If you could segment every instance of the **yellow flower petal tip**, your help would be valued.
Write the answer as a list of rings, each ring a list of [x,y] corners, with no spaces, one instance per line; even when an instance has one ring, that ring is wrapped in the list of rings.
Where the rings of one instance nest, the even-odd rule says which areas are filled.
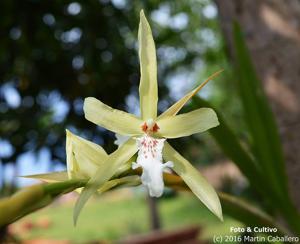
[[[140,12],[140,18],[144,17],[145,18],[144,10],[142,9]]]
[[[225,70],[223,69],[222,69],[218,71],[209,76],[207,79],[194,89],[185,95],[179,100],[170,107],[160,115],[159,116],[158,118],[161,118],[169,116],[175,116],[190,99],[195,95],[210,81],[215,78],[221,73]]]

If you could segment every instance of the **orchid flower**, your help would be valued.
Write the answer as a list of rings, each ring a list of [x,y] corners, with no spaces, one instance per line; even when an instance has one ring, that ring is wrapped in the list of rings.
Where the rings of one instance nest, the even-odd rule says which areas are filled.
[[[176,115],[186,102],[202,88],[207,83],[209,79],[199,86],[183,97],[161,115],[157,116],[158,91],[157,84],[157,67],[155,46],[150,26],[145,16],[143,11],[141,11],[138,35],[140,67],[141,76],[139,90],[141,117],[118,110],[112,108],[93,97],[86,98],[84,102],[84,113],[86,119],[117,134],[117,141],[122,141],[123,144],[105,160],[97,169],[82,192],[75,206],[74,213],[75,223],[82,208],[90,196],[100,187],[111,178],[119,167],[131,157],[138,152],[137,160],[132,164],[132,168],[142,167],[143,172],[141,178],[142,183],[147,187],[151,196],[158,197],[162,195],[164,186],[162,174],[165,169],[172,168],[185,182],[196,196],[218,217],[222,220],[222,212],[219,199],[214,189],[196,169],[173,148],[166,140],[167,139],[182,137],[205,131],[219,125],[216,114],[211,108],[200,108],[188,113]],[[168,162],[163,164],[163,159]],[[125,135],[128,139],[123,140]]]
[[[130,185],[139,185],[139,176],[127,176],[117,179],[110,179],[115,175],[128,169],[128,160],[138,152],[137,160],[131,164],[133,169],[142,167],[141,183],[147,187],[151,196],[158,197],[162,195],[164,187],[163,172],[171,168],[177,173],[196,196],[218,217],[222,220],[222,211],[219,199],[214,189],[197,170],[168,143],[166,139],[182,137],[205,131],[219,125],[215,112],[209,108],[201,108],[188,113],[177,115],[186,102],[193,96],[210,80],[218,75],[221,71],[215,73],[193,90],[184,96],[163,113],[157,117],[157,104],[158,100],[157,87],[157,68],[155,46],[151,30],[143,12],[141,10],[138,37],[140,66],[141,76],[139,89],[141,117],[111,108],[95,98],[90,97],[85,99],[84,106],[85,119],[116,133],[118,149],[108,156],[101,146],[86,140],[67,131],[66,149],[67,159],[67,171],[28,176],[26,177],[40,179],[47,181],[64,181],[70,179],[79,179],[88,180],[87,186],[83,189],[74,209],[74,220],[75,224],[83,206],[91,195],[96,192],[104,192],[119,184]]]

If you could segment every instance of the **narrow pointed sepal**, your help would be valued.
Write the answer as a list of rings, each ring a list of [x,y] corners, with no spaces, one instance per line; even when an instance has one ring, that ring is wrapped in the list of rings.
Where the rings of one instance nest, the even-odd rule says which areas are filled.
[[[210,76],[203,82],[198,86],[190,92],[188,93],[179,100],[165,111],[157,118],[161,118],[169,116],[175,116],[188,101],[195,95],[211,80],[216,77],[222,72],[223,72],[223,69],[216,72]]]
[[[55,172],[44,174],[39,174],[31,175],[21,176],[19,177],[35,179],[40,180],[47,182],[60,182],[68,180],[68,175],[67,171],[58,171],[60,172]]]
[[[199,171],[195,169],[192,165],[171,146],[166,142],[164,148],[164,156],[165,160],[169,160],[175,163],[173,169],[183,180],[191,190],[201,201],[205,206],[221,220],[223,221],[222,209],[218,195],[214,189],[200,173]]]
[[[155,119],[157,116],[158,89],[157,86],[157,66],[155,44],[153,38],[151,29],[142,9],[140,13],[140,21],[138,35],[139,48],[140,70],[141,76],[140,81],[139,92],[140,100],[141,116],[143,120],[151,119]]]

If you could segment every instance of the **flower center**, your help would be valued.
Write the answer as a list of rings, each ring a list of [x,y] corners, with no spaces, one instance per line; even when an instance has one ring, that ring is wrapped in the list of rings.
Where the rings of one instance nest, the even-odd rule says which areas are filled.
[[[142,131],[146,133],[147,134],[149,134],[157,132],[159,129],[159,127],[156,122],[152,119],[149,119],[146,121],[141,125]]]

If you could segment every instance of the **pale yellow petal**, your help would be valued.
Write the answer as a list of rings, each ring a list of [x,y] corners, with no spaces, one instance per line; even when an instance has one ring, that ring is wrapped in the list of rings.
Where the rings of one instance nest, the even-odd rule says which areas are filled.
[[[98,169],[93,176],[89,181],[86,186],[83,190],[80,196],[75,205],[73,218],[75,225],[79,216],[80,212],[85,204],[92,194],[96,192],[99,188],[113,176],[120,166],[132,157],[137,151],[136,141],[134,139],[130,139],[120,147],[116,151],[109,155],[108,159],[98,167]]]
[[[158,118],[161,118],[169,116],[175,116],[188,101],[196,94],[211,80],[220,74],[224,70],[219,70],[210,76],[202,83],[197,87],[190,92],[184,96],[174,104],[161,114]]]
[[[96,124],[109,130],[119,134],[124,135],[132,136],[142,134],[141,126],[143,121],[131,114],[118,110],[111,108],[95,98],[91,97],[87,97],[84,102],[84,108],[85,118],[90,121]]]
[[[44,174],[39,174],[31,175],[21,176],[19,177],[35,179],[40,180],[47,182],[59,182],[69,180],[67,171],[61,171],[59,172],[55,172]]]
[[[212,109],[208,108],[201,108],[191,112],[182,114],[175,116],[170,116],[161,118],[163,119],[158,119],[157,123],[160,129],[158,131],[158,135],[167,138],[175,138],[187,136],[197,133],[202,132],[219,125],[218,119],[216,113]]]
[[[157,85],[157,66],[155,44],[153,38],[151,29],[142,9],[140,13],[140,21],[138,34],[139,48],[140,70],[141,75],[140,82],[139,90],[140,100],[141,116],[143,120],[151,119],[155,119],[157,115],[158,90]]]
[[[100,161],[104,161],[108,156],[104,149],[99,145],[83,138],[74,134],[68,130],[66,130],[67,136],[68,139],[72,141],[74,148],[75,153],[77,153],[80,151],[84,151],[81,153],[84,153],[87,157],[91,159],[91,162],[97,164],[97,166],[100,162],[98,161],[100,157]],[[84,146],[84,150],[82,150],[82,146]]]
[[[164,148],[163,154],[166,161],[172,161],[174,164],[174,170],[183,180],[188,186],[191,190],[202,202],[205,206],[221,220],[223,220],[221,204],[218,195],[214,189],[200,173],[198,170],[197,170],[183,157],[173,148],[166,142]]]
[[[107,160],[108,156],[102,147],[96,144],[85,139],[75,135],[67,130],[66,146],[67,164],[68,174],[70,179],[74,179],[89,178],[95,173],[98,168],[100,164]]]

